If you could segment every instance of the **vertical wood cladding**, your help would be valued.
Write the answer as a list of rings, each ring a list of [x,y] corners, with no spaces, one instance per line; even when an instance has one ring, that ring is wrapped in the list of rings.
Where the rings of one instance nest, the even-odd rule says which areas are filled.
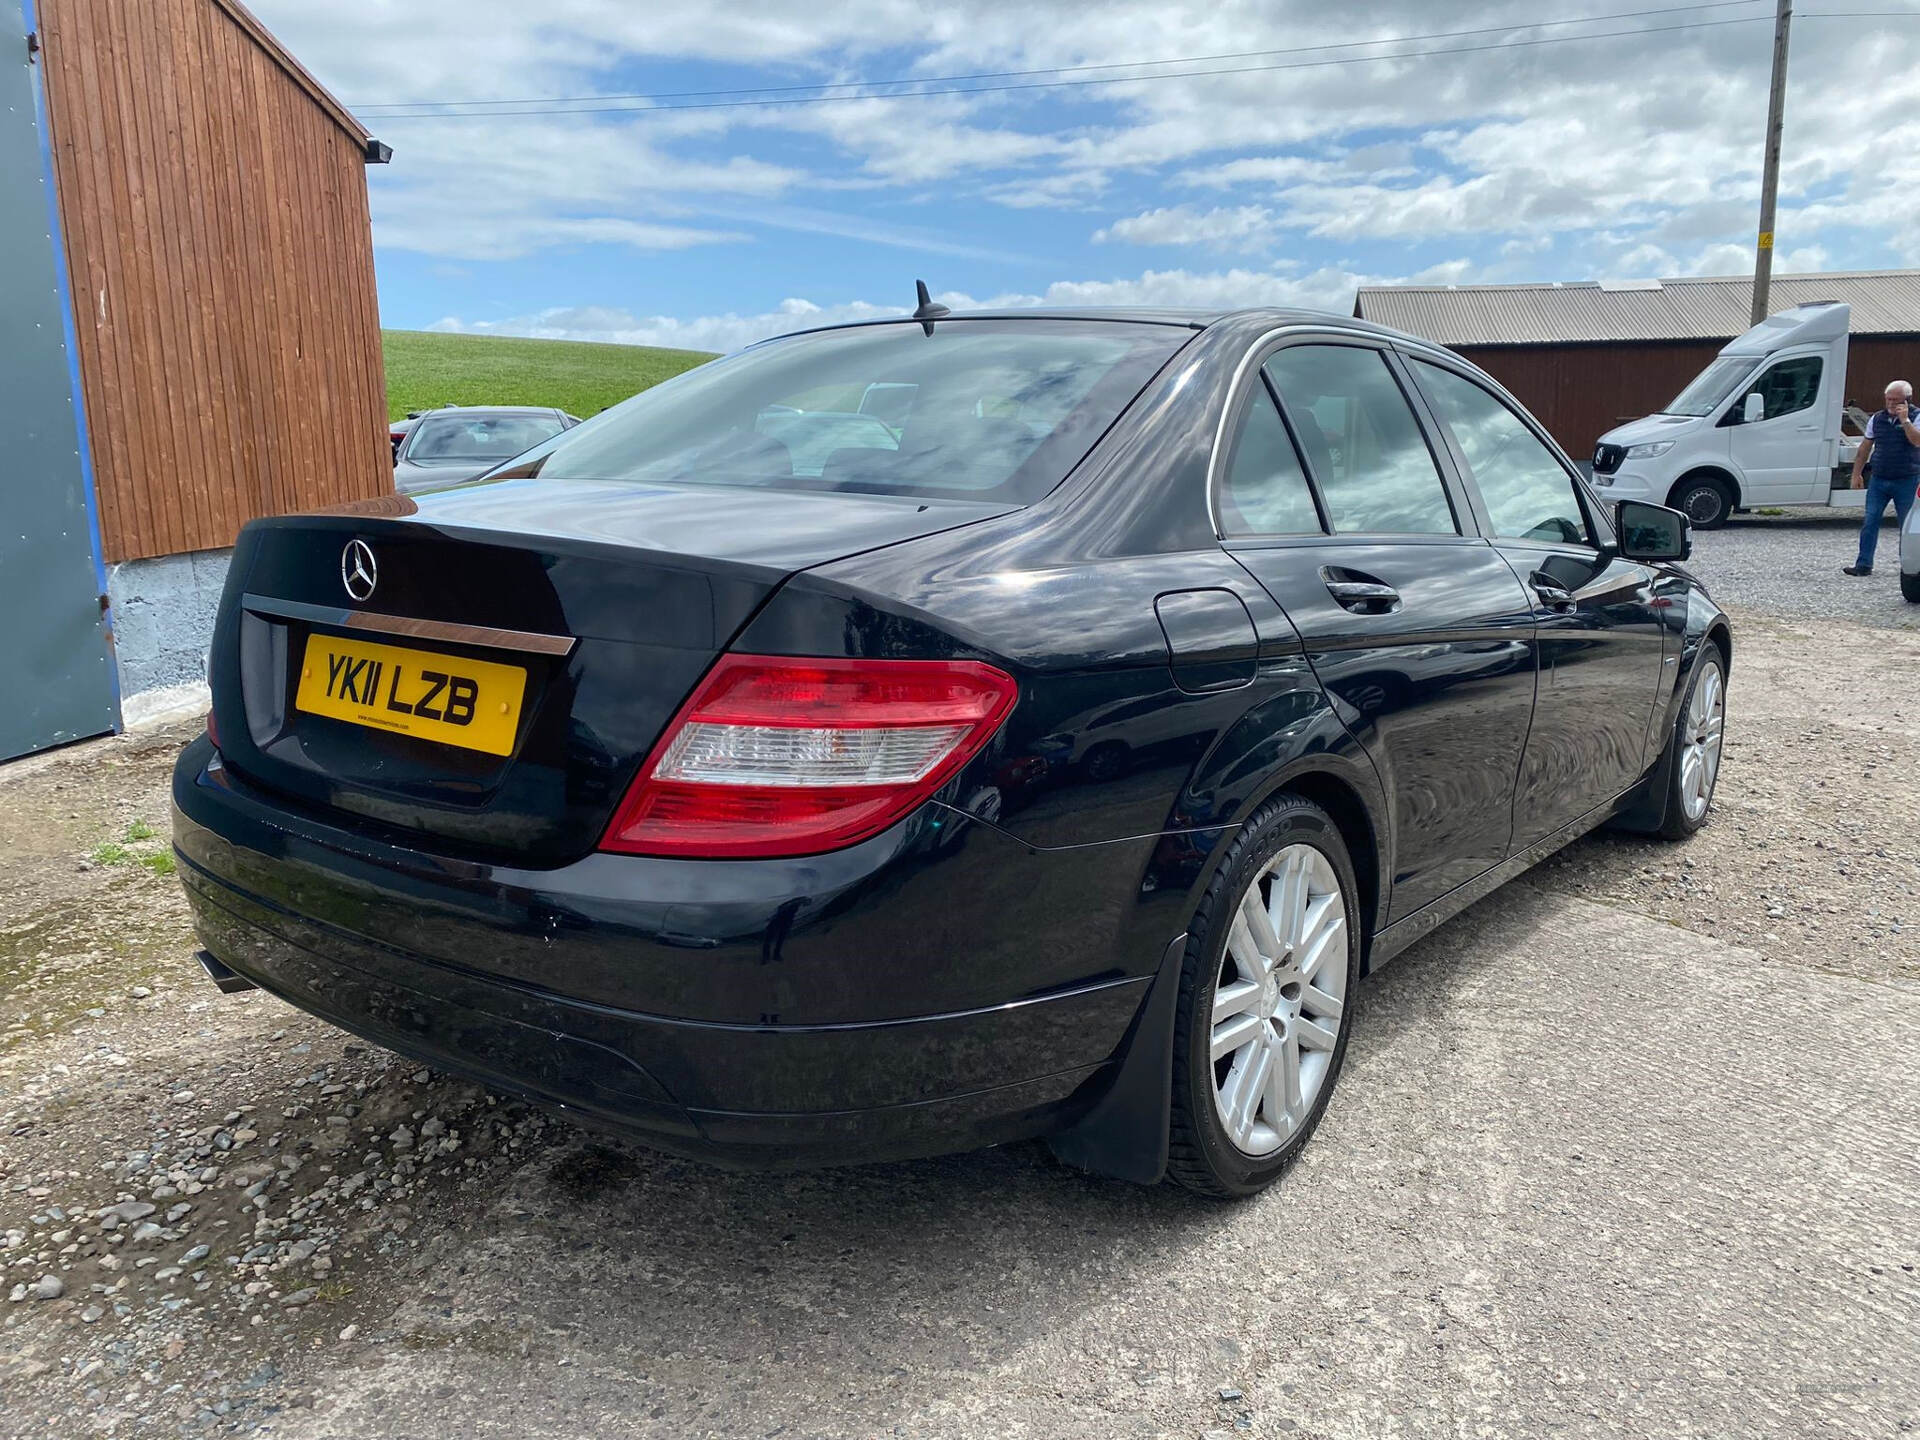
[[[228,546],[247,519],[373,497],[392,489],[362,133],[232,0],[40,0],[41,55],[105,558],[114,561]]]

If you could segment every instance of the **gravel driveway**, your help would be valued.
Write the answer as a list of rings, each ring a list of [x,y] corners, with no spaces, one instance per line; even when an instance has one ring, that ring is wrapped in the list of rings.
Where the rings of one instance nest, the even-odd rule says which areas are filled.
[[[1708,584],[1716,600],[1725,607],[1798,619],[1843,619],[1878,628],[1920,629],[1920,606],[1903,600],[1899,584],[1898,534],[1889,511],[1878,544],[1872,577],[1847,577],[1840,572],[1857,558],[1860,514],[1793,509],[1772,517],[1756,513],[1736,516],[1722,530],[1696,533],[1692,566]]]
[[[1726,765],[1716,819],[1686,847],[1596,836],[1442,928],[1362,988],[1349,1067],[1329,1119],[1286,1181],[1238,1207],[1089,1179],[1030,1144],[924,1163],[782,1177],[730,1176],[598,1137],[355,1041],[261,993],[222,998],[199,976],[164,841],[166,772],[180,735],[109,741],[0,769],[0,1365],[0,1436],[266,1434],[291,1437],[1480,1435],[1890,1436],[1920,1427],[1920,1201],[1912,1167],[1920,1117],[1919,636],[1739,612]]]

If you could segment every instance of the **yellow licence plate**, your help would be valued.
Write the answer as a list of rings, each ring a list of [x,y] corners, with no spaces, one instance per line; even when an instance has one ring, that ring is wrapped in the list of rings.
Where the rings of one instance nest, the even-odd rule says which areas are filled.
[[[316,634],[307,639],[295,703],[300,711],[501,756],[512,752],[527,674],[523,668],[448,655]]]

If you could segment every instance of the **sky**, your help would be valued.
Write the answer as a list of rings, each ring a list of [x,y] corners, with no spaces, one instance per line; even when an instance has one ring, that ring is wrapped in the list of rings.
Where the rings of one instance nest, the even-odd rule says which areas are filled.
[[[731,0],[724,6],[622,0],[251,0],[256,14],[395,154],[368,172],[384,326],[544,336],[726,351],[790,329],[912,309],[915,278],[950,305],[1302,305],[1350,313],[1356,284],[1629,279],[1752,271],[1772,39],[1773,0],[1675,6],[1658,0],[1365,0],[1203,4],[997,0],[934,6],[903,0]],[[1920,266],[1920,0],[1801,0],[1792,32],[1775,272]]]

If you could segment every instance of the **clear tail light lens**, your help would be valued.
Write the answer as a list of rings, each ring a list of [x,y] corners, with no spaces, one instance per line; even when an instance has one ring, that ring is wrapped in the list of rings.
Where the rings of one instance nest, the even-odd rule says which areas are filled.
[[[1018,697],[1013,677],[980,662],[806,659],[726,655],[719,660],[660,739],[613,818],[600,848],[625,853],[723,858],[797,856],[841,848],[873,835],[915,810],[989,741]]]

